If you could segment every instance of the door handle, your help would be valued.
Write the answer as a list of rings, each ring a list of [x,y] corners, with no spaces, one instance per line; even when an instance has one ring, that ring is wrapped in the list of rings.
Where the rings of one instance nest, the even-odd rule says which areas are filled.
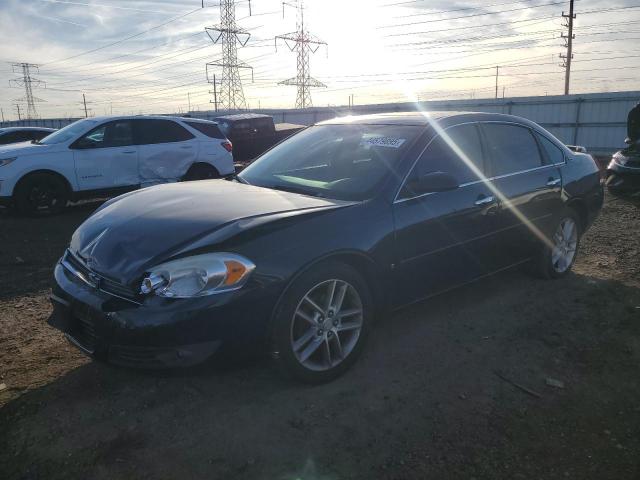
[[[132,154],[137,152],[134,150],[132,151],[124,151],[120,153],[127,154]]]
[[[492,196],[487,196],[483,195],[475,201],[475,205],[478,206],[490,204],[495,202],[495,198]]]
[[[184,149],[191,149],[194,147],[190,146],[182,146],[179,148]]]
[[[549,186],[556,186],[560,184],[561,183],[561,179],[559,178],[556,179],[551,177],[548,180],[546,185]]]

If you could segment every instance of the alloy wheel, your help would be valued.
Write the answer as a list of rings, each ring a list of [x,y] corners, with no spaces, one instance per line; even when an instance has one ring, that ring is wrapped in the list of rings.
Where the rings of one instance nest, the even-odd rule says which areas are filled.
[[[342,363],[350,355],[357,343],[363,326],[363,307],[361,298],[356,289],[346,281],[331,278],[316,285],[307,292],[298,304],[292,319],[290,338],[292,350],[298,362],[306,368],[315,371],[323,371],[331,369]]]
[[[572,264],[576,254],[578,237],[578,229],[574,220],[570,217],[566,217],[559,224],[553,237],[554,246],[551,255],[552,266],[555,272],[559,273],[563,273],[569,269]]]

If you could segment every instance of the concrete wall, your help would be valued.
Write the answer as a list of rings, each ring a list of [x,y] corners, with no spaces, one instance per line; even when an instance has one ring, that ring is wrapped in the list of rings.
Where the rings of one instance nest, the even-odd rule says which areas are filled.
[[[624,140],[626,136],[626,120],[629,110],[640,101],[640,91],[534,97],[524,97],[500,99],[483,99],[366,105],[356,106],[350,109],[346,107],[320,107],[302,110],[289,109],[269,110],[263,109],[258,112],[272,115],[277,123],[284,122],[307,125],[338,116],[390,112],[409,111],[419,109],[430,111],[474,111],[508,113],[524,117],[541,124],[565,143],[585,146],[590,152],[608,154],[624,146]],[[77,119],[42,119],[17,122],[5,122],[0,126],[35,125],[59,128]],[[191,112],[192,117],[211,118],[224,112]]]

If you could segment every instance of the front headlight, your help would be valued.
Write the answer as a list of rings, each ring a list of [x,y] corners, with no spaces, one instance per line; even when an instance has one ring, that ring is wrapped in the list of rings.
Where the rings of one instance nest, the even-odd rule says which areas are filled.
[[[12,157],[10,158],[0,159],[0,167],[5,166],[11,163],[16,160],[17,157]]]
[[[153,268],[143,280],[140,289],[141,294],[155,294],[162,297],[175,298],[187,298],[204,296],[237,289],[244,285],[255,266],[252,262],[242,256],[230,253],[211,253],[182,258],[161,264]]]

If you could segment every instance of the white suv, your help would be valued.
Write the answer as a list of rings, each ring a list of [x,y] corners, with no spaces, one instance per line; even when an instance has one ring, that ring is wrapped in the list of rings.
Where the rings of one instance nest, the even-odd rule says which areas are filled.
[[[42,209],[59,212],[68,202],[84,198],[115,195],[130,190],[159,183],[222,177],[235,173],[230,143],[220,131],[216,123],[197,119],[156,116],[133,116],[129,117],[99,117],[79,120],[38,141],[21,143],[0,147],[0,204],[12,205],[23,214],[33,214]]]

